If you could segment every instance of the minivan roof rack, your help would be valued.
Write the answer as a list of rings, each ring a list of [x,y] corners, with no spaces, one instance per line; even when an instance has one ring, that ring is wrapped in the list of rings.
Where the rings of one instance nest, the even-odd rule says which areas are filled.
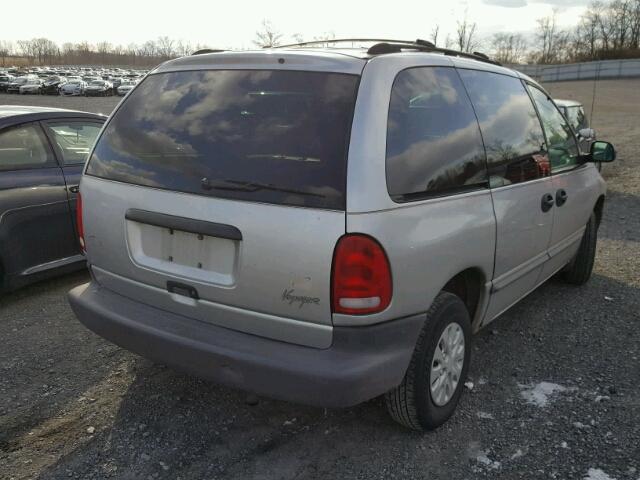
[[[214,53],[218,53],[223,52],[226,50],[218,49],[201,49],[191,53],[191,56],[205,54]]]
[[[316,40],[283,45],[275,46],[271,47],[267,46],[263,48],[280,48],[299,47],[328,44],[337,43],[349,43],[364,42],[379,43],[381,42],[390,43],[411,44],[419,42],[419,44],[427,46],[435,46],[434,44],[428,41],[419,39],[415,41],[386,39],[360,38],[344,38],[340,39],[334,39]]]
[[[451,49],[438,47],[431,45],[424,45],[417,42],[403,43],[389,43],[385,42],[375,44],[368,49],[368,54],[375,55],[400,52],[404,49],[410,49],[425,52],[441,53],[448,56],[454,56],[471,59],[500,66],[502,65],[498,62],[491,59],[484,53],[478,52],[469,53]]]
[[[425,52],[441,53],[445,55],[472,59],[495,65],[502,66],[499,62],[491,59],[485,54],[481,52],[468,53],[447,48],[438,47],[430,41],[419,39],[413,41],[386,39],[356,38],[346,38],[344,39],[339,39],[317,40],[264,48],[279,48],[302,47],[340,43],[345,43],[368,42],[375,43],[366,52],[371,55],[377,55],[400,52],[404,49]]]

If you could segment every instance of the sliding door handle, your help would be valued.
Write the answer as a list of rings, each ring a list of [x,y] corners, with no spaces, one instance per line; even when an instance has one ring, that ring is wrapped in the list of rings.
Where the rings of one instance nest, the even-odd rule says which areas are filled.
[[[554,197],[550,193],[546,193],[548,194],[543,195],[541,202],[541,208],[543,212],[547,212],[548,211],[553,207],[554,203]]]

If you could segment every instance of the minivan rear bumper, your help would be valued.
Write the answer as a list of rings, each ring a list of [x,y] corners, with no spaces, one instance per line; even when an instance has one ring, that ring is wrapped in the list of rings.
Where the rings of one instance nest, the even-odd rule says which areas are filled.
[[[323,407],[348,407],[378,396],[396,386],[401,382],[412,355],[419,332],[425,320],[425,315],[417,315],[366,327],[333,327],[333,345],[327,349],[312,348],[260,337],[209,324],[140,303],[110,291],[94,281],[75,288],[69,292],[69,301],[74,312],[84,325],[99,335],[128,350],[155,361],[225,385],[288,401]]]

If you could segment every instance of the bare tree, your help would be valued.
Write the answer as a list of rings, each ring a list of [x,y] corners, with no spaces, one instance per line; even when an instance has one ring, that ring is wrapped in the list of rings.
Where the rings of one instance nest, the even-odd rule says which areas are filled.
[[[331,31],[329,31],[313,37],[314,42],[315,41],[327,41],[334,40],[335,38],[335,32]]]
[[[33,63],[35,57],[33,43],[29,40],[18,40],[17,44],[18,46],[19,52],[22,56],[26,58],[29,63]]]
[[[576,59],[595,59],[597,56],[597,52],[600,47],[599,24],[600,16],[602,12],[603,4],[599,2],[593,2],[581,17],[579,22],[575,29],[574,36],[574,45],[573,52]]]
[[[636,50],[640,49],[640,0],[634,0],[631,10],[631,18],[629,44],[631,49],[635,49]]]
[[[460,51],[467,52],[471,52],[478,48],[478,43],[476,37],[476,33],[477,23],[469,23],[466,12],[462,22],[458,21],[457,24],[456,36],[457,46]]]
[[[75,52],[74,44],[70,42],[65,42],[67,43],[63,43],[61,51],[62,53],[62,61],[65,63],[69,64],[74,63],[73,59]]]
[[[4,68],[5,64],[5,58],[13,54],[14,47],[12,42],[8,41],[0,41],[0,56],[2,59],[2,65]]]
[[[190,42],[184,42],[181,40],[177,42],[176,50],[176,54],[179,56],[187,56],[191,54],[194,50],[191,45]]]
[[[106,64],[107,62],[107,57],[109,53],[110,53],[112,49],[112,45],[108,42],[104,41],[100,42],[96,45],[98,54],[99,54],[100,60],[101,63]]]
[[[152,40],[150,40],[145,42],[142,46],[142,48],[143,56],[152,57],[158,56],[159,54],[158,48],[156,42]]]
[[[253,42],[256,46],[263,47],[271,47],[279,45],[282,38],[282,34],[278,31],[275,28],[270,21],[264,19],[262,23],[261,30],[256,31],[256,38]]]
[[[167,36],[162,36],[158,38],[156,44],[157,48],[157,52],[161,57],[168,58],[175,56],[175,41]]]
[[[538,26],[536,37],[539,49],[538,62],[544,64],[552,63],[558,61],[560,57],[560,52],[558,48],[560,41],[567,34],[558,28],[556,20],[556,12],[555,9],[551,16],[541,18],[537,20]]]
[[[507,64],[513,64],[521,62],[525,55],[527,48],[527,42],[523,34],[517,33],[495,33],[491,40],[491,46],[493,50],[493,57],[499,62]]]
[[[451,36],[450,34],[447,34],[445,38],[445,48],[450,49],[454,47],[454,40]]]
[[[430,38],[432,43],[437,46],[438,42],[438,38],[440,31],[440,27],[438,24],[432,29]]]

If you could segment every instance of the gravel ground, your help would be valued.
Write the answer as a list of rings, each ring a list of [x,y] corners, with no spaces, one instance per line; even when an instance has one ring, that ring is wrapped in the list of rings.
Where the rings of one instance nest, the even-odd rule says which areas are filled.
[[[116,478],[129,479],[229,478],[248,479],[313,478],[475,478],[640,479],[640,173],[640,80],[603,81],[598,84],[593,123],[601,138],[615,142],[620,153],[617,164],[604,167],[609,189],[593,278],[585,287],[574,288],[552,279],[475,337],[470,382],[454,417],[439,430],[425,434],[407,432],[388,419],[380,398],[345,410],[323,410],[262,398],[252,406],[245,394],[202,381],[149,362],[109,344],[82,327],[70,312],[64,293],[89,278],[82,272],[25,288],[0,300],[0,479]],[[52,104],[106,113],[119,100],[0,96],[0,103]],[[554,96],[591,102],[593,82],[547,84]]]

